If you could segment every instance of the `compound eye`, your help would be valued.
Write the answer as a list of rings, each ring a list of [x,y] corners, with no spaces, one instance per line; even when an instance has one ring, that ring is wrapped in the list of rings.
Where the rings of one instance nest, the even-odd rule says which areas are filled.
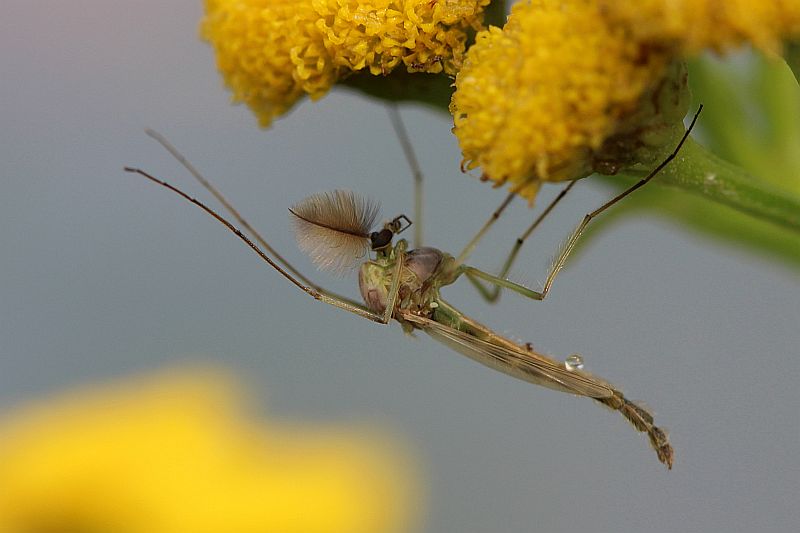
[[[376,250],[387,247],[391,243],[394,233],[389,229],[384,229],[378,232],[373,232],[370,234],[371,244],[371,249]]]

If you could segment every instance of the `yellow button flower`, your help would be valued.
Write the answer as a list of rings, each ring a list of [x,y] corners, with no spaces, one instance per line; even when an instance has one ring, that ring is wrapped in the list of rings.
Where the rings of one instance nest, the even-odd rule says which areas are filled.
[[[696,54],[707,48],[720,52],[749,43],[768,52],[781,54],[784,39],[800,38],[800,0],[643,0],[636,2],[635,7],[630,3],[611,0],[601,0],[602,7],[611,22],[625,25],[631,28],[636,39],[643,42],[675,45],[685,54]]]
[[[483,8],[490,0],[206,0],[206,15],[201,24],[201,34],[215,49],[218,67],[227,85],[233,92],[233,101],[246,103],[257,116],[262,126],[268,126],[274,118],[286,112],[304,94],[317,99],[324,95],[337,80],[355,72],[366,70],[376,75],[384,75],[401,66],[412,72],[455,72],[462,62],[468,30],[480,28]]]
[[[0,426],[0,532],[214,533],[227,532],[365,533],[404,531],[414,508],[408,465],[398,450],[373,432],[257,422],[244,415],[233,383],[212,372],[187,374],[176,373],[73,393],[7,415]]]
[[[596,1],[531,0],[514,5],[504,29],[493,27],[478,34],[457,77],[451,110],[466,169],[481,167],[484,176],[499,185],[509,183],[512,190],[532,201],[542,181],[570,180],[585,176],[598,169],[612,174],[635,160],[629,149],[654,141],[663,141],[658,134],[673,127],[661,117],[665,113],[679,123],[686,109],[685,87],[675,86],[665,73],[681,70],[671,63],[668,56],[656,49],[640,46],[624,26],[605,24]],[[646,140],[641,134],[645,125],[648,136],[660,137]]]

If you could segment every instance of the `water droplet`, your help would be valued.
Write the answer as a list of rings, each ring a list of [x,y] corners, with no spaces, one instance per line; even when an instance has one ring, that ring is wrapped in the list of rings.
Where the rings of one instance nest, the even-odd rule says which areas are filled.
[[[572,354],[566,358],[564,363],[567,370],[571,370],[570,371],[578,369],[578,370],[583,369],[584,365],[584,361],[582,357],[578,354]]]

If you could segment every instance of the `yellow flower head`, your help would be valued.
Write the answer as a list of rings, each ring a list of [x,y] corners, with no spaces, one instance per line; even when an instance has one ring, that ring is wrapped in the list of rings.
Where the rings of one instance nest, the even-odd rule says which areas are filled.
[[[463,58],[468,29],[481,27],[483,8],[490,0],[206,0],[206,15],[201,24],[201,34],[215,48],[218,67],[236,102],[246,103],[257,116],[262,126],[268,126],[274,118],[284,113],[305,93],[316,99],[323,96],[337,80],[354,72],[366,70],[376,75],[387,74],[400,65],[410,71],[455,73]]]
[[[532,201],[542,180],[555,181],[577,179],[597,170],[613,173],[633,161],[628,161],[633,155],[617,149],[610,155],[608,148],[621,145],[616,137],[638,129],[628,121],[635,115],[655,130],[666,127],[654,116],[663,112],[662,107],[680,102],[685,113],[685,101],[673,94],[666,98],[662,91],[669,62],[667,55],[653,48],[640,46],[624,26],[605,24],[596,1],[531,0],[515,4],[503,30],[493,27],[478,34],[456,79],[456,89],[451,102],[451,109],[466,168],[482,167],[484,176],[499,185],[509,182],[512,190]],[[643,117],[642,102],[649,110]],[[641,141],[621,142],[627,145]]]
[[[634,3],[611,0],[599,0],[611,23],[622,24],[630,27],[636,39],[643,42],[671,44],[685,54],[696,54],[707,48],[720,52],[749,43],[765,51],[780,53],[785,39],[800,37],[800,0],[644,0]]]
[[[403,531],[412,501],[407,467],[392,446],[372,433],[258,423],[244,416],[232,382],[212,373],[187,375],[174,374],[76,393],[12,413],[0,422],[0,532],[63,531],[133,533],[255,533],[273,531],[305,533]]]

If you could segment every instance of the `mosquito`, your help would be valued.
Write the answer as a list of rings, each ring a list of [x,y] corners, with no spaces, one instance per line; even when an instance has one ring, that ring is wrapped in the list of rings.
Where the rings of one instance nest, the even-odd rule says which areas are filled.
[[[488,300],[495,300],[503,288],[535,300],[543,300],[586,227],[599,214],[647,183],[675,158],[692,130],[701,110],[701,105],[687,130],[671,154],[638,182],[584,217],[568,239],[551,267],[543,288],[537,291],[509,280],[505,277],[525,240],[576,183],[572,181],[558,194],[517,241],[500,274],[494,275],[465,263],[479,241],[510,203],[514,195],[509,195],[459,255],[454,256],[433,247],[421,246],[422,231],[416,231],[416,247],[411,250],[406,239],[396,238],[413,224],[404,213],[376,226],[378,205],[352,191],[338,190],[311,195],[289,209],[298,245],[321,270],[344,272],[358,268],[358,284],[363,303],[325,289],[302,274],[270,246],[267,242],[209,181],[163,137],[151,130],[146,131],[175,157],[222,206],[248,235],[219,213],[175,186],[139,168],[125,167],[125,171],[140,175],[180,196],[206,212],[233,233],[282,276],[311,297],[380,324],[396,320],[407,333],[421,331],[471,359],[515,378],[562,392],[587,397],[621,414],[638,431],[646,434],[661,463],[671,470],[674,453],[665,431],[655,425],[653,416],[647,408],[626,398],[621,391],[606,381],[584,370],[580,356],[572,355],[560,361],[534,351],[530,343],[522,344],[512,341],[466,315],[445,300],[439,292],[463,276],[472,282]],[[421,196],[422,175],[396,108],[391,107],[390,116],[414,175],[417,205]],[[419,205],[414,212],[421,217]]]

